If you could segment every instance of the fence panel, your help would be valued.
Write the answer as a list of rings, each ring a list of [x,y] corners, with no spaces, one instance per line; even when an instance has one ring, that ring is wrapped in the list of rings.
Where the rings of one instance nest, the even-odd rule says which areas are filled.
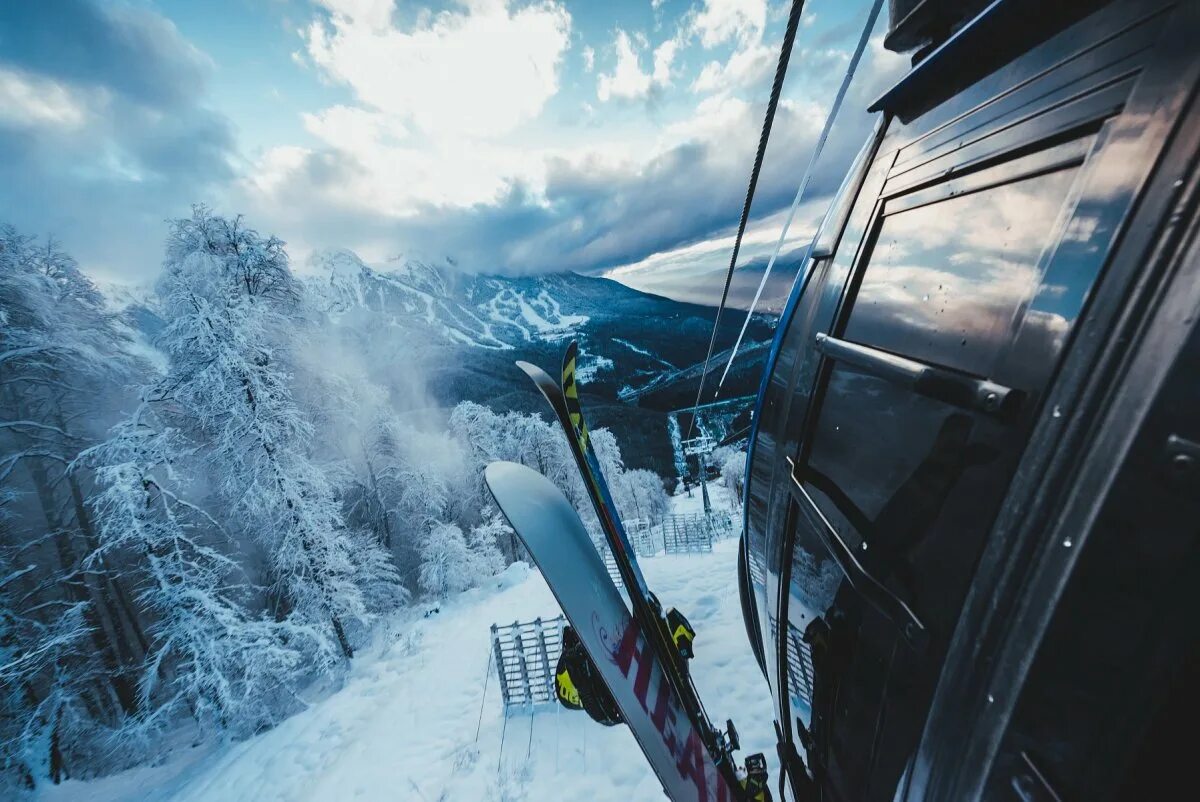
[[[676,553],[696,553],[711,552],[713,543],[713,531],[707,517],[702,513],[668,515],[662,526],[665,552],[669,554]]]
[[[661,549],[656,531],[658,528],[651,525],[650,521],[643,519],[634,519],[626,523],[626,530],[634,550],[638,556],[646,557],[655,556]]]
[[[560,615],[556,618],[544,620],[540,618],[531,621],[491,626],[492,647],[501,693],[505,707],[553,703],[556,699],[554,687],[554,671],[562,650],[562,634],[565,618]]]
[[[607,571],[611,579],[618,589],[623,589],[624,586],[622,578],[614,556],[606,544],[602,546],[598,546]]]
[[[810,645],[804,641],[802,631],[789,622],[787,626],[787,659],[789,678],[788,684],[808,705],[812,704],[815,677]],[[777,619],[770,615],[769,620],[772,641],[778,644],[778,628]]]

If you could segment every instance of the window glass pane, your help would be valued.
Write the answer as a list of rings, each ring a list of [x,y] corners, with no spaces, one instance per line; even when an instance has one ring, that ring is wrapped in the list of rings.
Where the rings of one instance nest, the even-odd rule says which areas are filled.
[[[1040,282],[1040,257],[1050,238],[1076,172],[1075,167],[1014,182],[885,216],[845,331],[844,338],[924,361],[986,376],[990,375],[998,355],[1011,340],[1014,324]]]
[[[991,521],[985,509],[998,501],[1008,483],[1007,472],[999,468],[1004,453],[1014,459],[1020,448],[997,422],[916,394],[901,386],[839,366],[833,370],[804,478],[805,488],[839,535],[872,575],[905,601],[927,625],[951,625],[959,599],[947,599],[949,589],[964,589]],[[986,488],[966,506],[957,497],[967,485]]]

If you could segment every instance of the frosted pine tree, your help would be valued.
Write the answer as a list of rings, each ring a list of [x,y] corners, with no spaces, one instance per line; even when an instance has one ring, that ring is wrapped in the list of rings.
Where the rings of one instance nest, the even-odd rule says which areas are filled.
[[[15,568],[5,581],[3,663],[9,672],[0,683],[0,694],[4,694],[0,740],[24,754],[0,763],[0,774],[10,778],[15,771],[25,784],[66,776],[94,750],[99,729],[136,712],[135,674],[144,654],[145,633],[118,564],[96,564],[85,570],[80,561],[95,543],[96,531],[86,506],[89,478],[66,470],[72,459],[103,430],[106,404],[116,398],[139,366],[126,349],[129,342],[107,310],[98,290],[54,240],[38,242],[0,224],[0,499],[13,515],[0,523],[0,558]],[[68,629],[81,637],[64,638]]]
[[[345,657],[354,655],[347,626],[371,619],[370,602],[376,588],[397,581],[394,569],[375,543],[349,535],[332,484],[308,455],[313,433],[293,398],[286,358],[288,316],[301,290],[290,273],[283,242],[246,228],[239,218],[223,219],[198,206],[191,217],[174,222],[169,240],[164,276],[158,288],[171,321],[159,340],[170,359],[170,368],[156,399],[188,420],[201,432],[220,494],[267,554],[273,608],[279,619],[294,615],[299,623],[331,633]]]
[[[152,426],[144,409],[113,429],[112,438],[81,456],[94,468],[100,491],[90,500],[98,523],[100,547],[87,561],[94,565],[109,553],[124,551],[139,556],[138,571],[143,575],[137,599],[141,608],[153,617],[150,648],[139,685],[139,716],[123,728],[122,737],[142,735],[172,723],[179,713],[191,714],[203,727],[245,733],[271,723],[286,709],[292,687],[300,680],[305,655],[299,645],[324,640],[289,620],[280,622],[250,614],[245,606],[253,595],[238,564],[227,554],[224,533],[213,518],[181,497],[175,465],[193,451],[174,430]]]

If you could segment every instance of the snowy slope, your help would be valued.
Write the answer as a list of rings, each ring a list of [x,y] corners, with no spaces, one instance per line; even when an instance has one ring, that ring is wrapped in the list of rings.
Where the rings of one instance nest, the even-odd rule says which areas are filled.
[[[519,800],[581,799],[591,802],[632,802],[663,799],[662,793],[626,727],[603,728],[581,714],[551,708],[503,717],[494,671],[484,690],[490,624],[558,615],[555,601],[537,572],[517,563],[488,588],[470,591],[440,606],[440,613],[425,619],[417,612],[391,620],[356,660],[344,686],[275,729],[244,742],[204,752],[184,753],[158,768],[138,769],[93,782],[69,782],[42,795],[48,802],[236,802],[380,800],[515,802]],[[736,586],[736,540],[719,543],[712,555],[650,557],[642,563],[648,580],[663,601],[685,611],[698,631],[694,676],[714,719],[735,718],[745,750],[772,753],[770,694],[745,639]],[[698,511],[701,495],[676,498],[677,511]],[[727,503],[724,487],[711,486],[715,506]]]
[[[504,361],[560,351],[564,340],[574,337],[591,347],[591,355],[583,354],[581,369],[591,372],[594,380],[615,382],[614,361],[620,361],[621,382],[641,389],[642,393],[697,374],[716,310],[643,293],[610,280],[570,273],[519,277],[462,274],[451,267],[416,261],[395,263],[383,271],[370,267],[349,250],[333,250],[314,254],[306,281],[318,303],[333,319],[351,325],[369,320],[373,333],[390,330],[412,344],[439,345],[498,352]],[[750,333],[755,343],[771,335],[767,319],[758,317]],[[488,360],[487,354],[462,354],[469,361]],[[679,373],[677,366],[692,366],[692,373]],[[732,340],[733,328],[724,334]]]
[[[308,286],[334,319],[367,309],[383,317],[390,325],[402,328],[422,328],[449,343],[494,350],[511,350],[525,343],[560,340],[573,334],[588,322],[589,315],[564,312],[564,305],[578,307],[578,300],[552,281],[454,275],[425,262],[408,261],[389,271],[375,271],[347,249],[319,252],[310,260],[314,275],[307,279]]]

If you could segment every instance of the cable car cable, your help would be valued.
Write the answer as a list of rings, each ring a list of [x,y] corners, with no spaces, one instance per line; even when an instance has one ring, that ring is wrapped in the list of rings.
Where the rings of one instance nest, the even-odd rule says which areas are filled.
[[[688,430],[687,439],[691,437],[710,362],[713,354],[722,313],[726,305],[734,270],[760,173],[766,149],[800,18],[805,0],[793,0],[785,33],[758,146],[728,270],[725,279],[724,286],[714,323]]]
[[[758,286],[713,397],[716,398],[732,366],[770,274],[783,245],[799,205],[810,181],[815,168],[846,95],[882,6],[883,0],[875,0],[830,112],[816,144],[777,242]]]

